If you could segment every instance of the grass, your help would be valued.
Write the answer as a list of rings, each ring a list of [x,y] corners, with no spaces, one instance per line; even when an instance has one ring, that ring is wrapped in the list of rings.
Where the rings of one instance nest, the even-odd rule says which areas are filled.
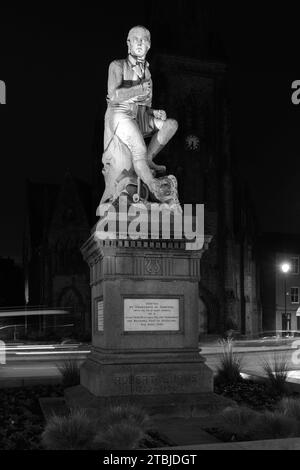
[[[225,409],[221,414],[221,422],[219,426],[219,431],[225,436],[227,436],[227,440],[238,440],[240,441],[249,439],[251,427],[253,423],[257,421],[258,413],[251,409],[246,407],[230,407]]]
[[[240,356],[233,352],[233,342],[232,338],[222,339],[221,343],[223,347],[223,351],[220,359],[220,363],[218,367],[217,372],[215,379],[215,384],[233,384],[241,381],[242,359]]]
[[[286,385],[288,373],[288,364],[286,359],[281,355],[275,353],[272,359],[263,361],[262,364],[263,371],[265,372],[267,378],[267,382],[271,390],[281,395],[285,394],[286,389]]]
[[[101,421],[105,427],[106,426],[125,421],[127,421],[138,426],[144,430],[148,428],[150,423],[150,419],[146,412],[143,409],[143,408],[137,405],[129,403],[122,404],[110,405],[101,419]]]
[[[293,416],[286,414],[278,410],[274,412],[264,411],[263,413],[257,412],[249,408],[241,406],[242,407],[231,407],[224,410],[220,417],[221,419],[216,432],[218,437],[224,441],[248,441],[285,438],[296,437],[300,435],[300,421]]]
[[[147,430],[150,425],[150,419],[146,412],[140,406],[129,403],[124,404],[110,405],[107,410],[101,418],[102,430],[97,434],[96,441],[100,448],[107,449],[113,449],[128,450],[137,448],[141,441],[146,438]]]
[[[75,360],[67,360],[57,366],[62,375],[62,384],[64,388],[75,386],[80,384],[80,368],[77,361]]]
[[[85,410],[77,409],[71,409],[69,416],[61,416],[55,415],[50,418],[42,435],[42,445],[48,450],[82,450],[91,449],[96,433],[96,431],[93,420],[86,414]]]
[[[42,443],[44,447],[49,450],[112,450],[128,450],[138,448],[142,441],[146,442],[148,436],[147,433],[150,421],[148,415],[138,406],[131,404],[119,404],[121,405],[109,406],[105,413],[98,419],[90,417],[85,410],[79,409],[72,410],[68,416],[59,416],[55,415],[50,418],[42,435]]]
[[[275,353],[273,357],[262,362],[262,367],[266,377],[266,381],[259,383],[240,378],[241,366],[240,358],[233,353],[231,339],[222,341],[224,350],[215,380],[215,391],[238,402],[240,406],[226,409],[221,415],[221,420],[217,429],[212,429],[213,433],[219,438],[226,441],[237,440],[255,440],[300,437],[300,399],[288,396],[287,382],[288,372],[288,362],[282,354]]]
[[[294,418],[290,416],[285,415],[279,412],[273,412],[265,411],[252,425],[252,431],[250,425],[250,435],[252,438],[252,440],[275,439],[279,439],[295,437],[299,436],[299,422]]]
[[[292,417],[296,419],[300,422],[300,398],[284,397],[278,405],[278,411],[285,415],[286,416]]]
[[[141,427],[134,423],[130,421],[120,421],[112,424],[107,427],[102,431],[98,433],[95,439],[95,445],[101,449],[110,450],[132,450],[138,448],[139,444],[146,437],[146,433]]]

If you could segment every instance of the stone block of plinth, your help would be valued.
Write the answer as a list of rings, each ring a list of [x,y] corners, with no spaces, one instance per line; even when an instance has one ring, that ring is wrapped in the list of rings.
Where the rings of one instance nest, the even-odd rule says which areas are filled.
[[[81,385],[97,397],[155,397],[160,396],[209,393],[213,391],[213,373],[206,365],[198,347],[199,317],[199,302],[198,285],[200,278],[200,267],[201,257],[211,238],[207,237],[201,250],[187,250],[184,240],[99,240],[96,231],[82,248],[82,253],[90,268],[92,308],[92,352],[81,368]]]

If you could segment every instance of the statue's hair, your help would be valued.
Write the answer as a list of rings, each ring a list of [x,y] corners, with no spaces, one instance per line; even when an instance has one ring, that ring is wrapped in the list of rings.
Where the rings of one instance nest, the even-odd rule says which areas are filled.
[[[144,30],[149,38],[149,41],[151,41],[151,34],[149,30],[145,27],[141,25],[137,25],[137,26],[132,27],[128,33],[127,40],[129,40],[132,33],[135,29],[140,28]]]

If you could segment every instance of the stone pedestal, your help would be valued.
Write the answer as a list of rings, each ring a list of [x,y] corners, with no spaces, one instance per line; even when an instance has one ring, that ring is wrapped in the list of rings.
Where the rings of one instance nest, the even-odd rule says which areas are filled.
[[[213,373],[206,365],[198,346],[199,324],[199,302],[198,285],[200,278],[200,264],[202,253],[207,249],[210,237],[206,238],[203,248],[197,251],[188,251],[184,241],[166,240],[110,240],[102,241],[98,239],[95,232],[82,248],[83,256],[90,266],[92,310],[92,352],[81,368],[81,385],[97,397],[138,397],[139,403],[144,395],[146,401],[152,396],[158,402],[161,396],[164,402],[167,396],[195,396],[213,391]]]

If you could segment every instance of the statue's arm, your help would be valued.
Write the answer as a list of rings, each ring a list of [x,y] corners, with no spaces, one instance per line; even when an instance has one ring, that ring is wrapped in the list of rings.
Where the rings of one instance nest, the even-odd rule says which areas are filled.
[[[115,61],[110,64],[109,68],[108,81],[108,97],[110,101],[116,103],[120,103],[129,100],[133,98],[142,96],[147,97],[148,93],[143,84],[133,86],[129,88],[121,88],[122,80],[122,65],[117,61]]]

